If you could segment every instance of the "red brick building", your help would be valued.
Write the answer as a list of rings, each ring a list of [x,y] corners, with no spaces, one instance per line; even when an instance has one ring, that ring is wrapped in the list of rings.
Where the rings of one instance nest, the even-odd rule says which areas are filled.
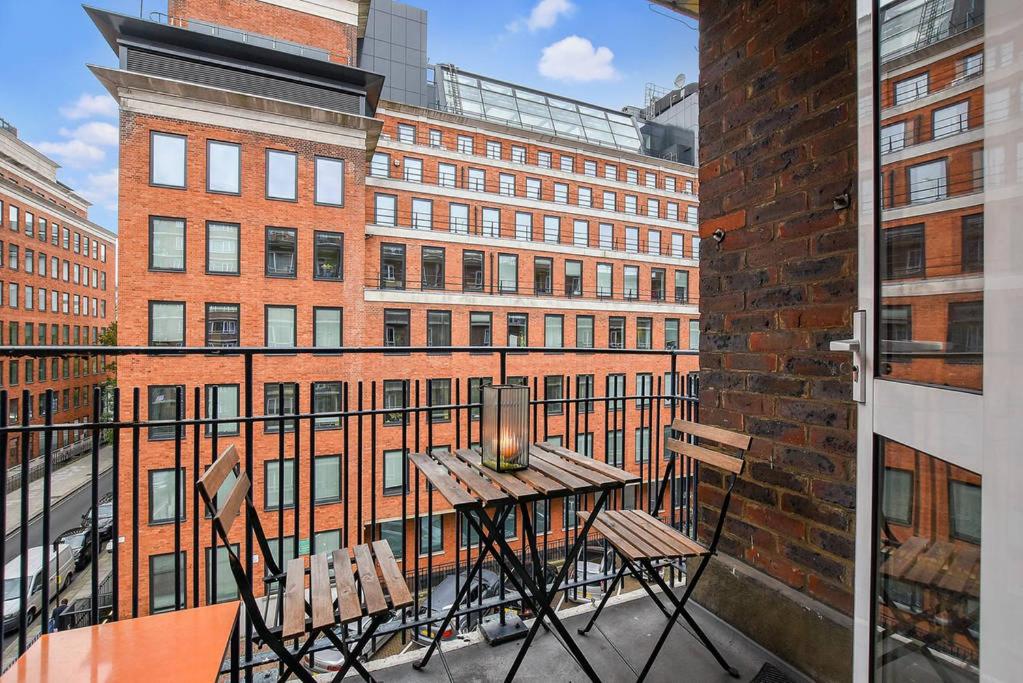
[[[5,345],[92,345],[116,318],[116,234],[88,220],[89,202],[57,180],[57,164],[18,138],[16,129],[0,118],[0,254],[0,337]],[[105,359],[100,357],[50,359],[10,358],[0,367],[0,382],[8,392],[8,423],[22,423],[27,409],[30,423],[41,423],[45,418],[46,391],[53,390],[53,421],[61,423],[87,422],[93,414],[93,391],[108,378]],[[87,449],[89,435],[75,428],[55,432],[55,457]],[[9,443],[8,463],[20,463],[22,446],[14,436]],[[42,452],[41,441],[33,438],[28,445],[29,458]]]
[[[695,349],[699,339],[695,167],[643,154],[639,130],[627,115],[443,66],[436,68],[437,87],[449,91],[446,107],[428,107],[380,99],[381,77],[349,66],[365,31],[368,3],[300,4],[250,0],[172,0],[167,22],[150,22],[93,10],[89,13],[122,61],[120,68],[92,67],[121,107],[121,204],[121,277],[131,295],[120,309],[120,344],[169,346],[394,347],[389,353],[257,357],[253,369],[255,414],[401,407],[407,391],[412,405],[476,402],[480,385],[499,379],[498,357],[489,347],[545,347],[545,352],[508,356],[508,381],[527,381],[542,398],[667,393],[669,358],[637,355],[601,356],[558,352],[570,348]],[[452,563],[458,544],[454,518],[436,498],[430,524],[418,524],[402,489],[401,419],[384,413],[363,419],[319,418],[313,431],[269,421],[254,424],[253,491],[270,537],[283,540],[283,554],[327,549],[373,537],[386,537],[404,562]],[[138,527],[138,549],[122,544],[122,610],[127,612],[135,573],[142,612],[174,607],[174,571],[200,573],[208,594],[181,596],[187,604],[211,599],[209,541],[203,538],[198,567],[190,537],[196,509],[191,489],[183,491],[182,524],[174,524],[175,428],[150,427],[136,472],[125,462],[118,485],[128,492],[138,480],[137,519],[128,503],[122,507],[121,528]],[[215,391],[221,418],[242,415],[241,358],[123,358],[118,369],[122,392],[139,388],[143,420],[210,414]],[[600,403],[591,408],[551,407],[541,430],[564,445],[640,470],[661,441],[633,415],[612,435],[586,428],[609,418]],[[453,103],[504,89],[522,102],[542,103],[551,130],[456,110]],[[415,447],[468,445],[478,439],[478,421],[438,408],[415,424]],[[538,512],[552,540],[562,540],[575,519],[558,505]],[[401,354],[401,346],[480,346],[480,353]],[[240,443],[243,426],[222,423],[217,444]],[[232,583],[225,568],[217,580],[217,595],[230,595]],[[191,455],[181,460],[182,482],[194,481]],[[678,357],[679,375],[696,369],[695,356]],[[202,463],[213,456],[208,428],[201,437]],[[661,401],[636,401],[648,415]]]

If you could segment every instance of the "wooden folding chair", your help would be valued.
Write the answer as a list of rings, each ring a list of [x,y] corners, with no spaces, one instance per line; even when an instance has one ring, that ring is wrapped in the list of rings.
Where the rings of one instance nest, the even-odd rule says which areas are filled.
[[[655,516],[641,510],[608,510],[598,513],[592,528],[602,534],[621,561],[620,568],[587,625],[578,631],[584,636],[593,626],[615,588],[628,572],[638,581],[669,620],[637,680],[644,681],[679,616],[687,622],[697,637],[731,677],[739,677],[739,672],[728,663],[685,608],[690,597],[711,556],[715,554],[729,505],[733,487],[744,466],[744,456],[750,445],[750,437],[719,428],[676,419],[671,428],[683,438],[666,438],[666,446],[670,454],[653,510],[659,511],[669,481],[673,478],[677,460],[682,459],[695,484],[699,479],[698,469],[703,464],[726,470],[730,475],[720,512],[710,544],[706,546],[666,524]],[[685,592],[679,599],[659,574],[659,569],[694,556],[702,559],[696,570],[687,579]],[[697,534],[696,495],[691,491],[685,498],[683,508],[684,519]],[[729,447],[738,450],[737,457],[696,444],[695,439],[717,442],[720,447]],[[674,610],[669,611],[650,587],[650,580],[660,588],[665,598],[672,603]],[[586,520],[590,513],[582,511],[576,517]],[[694,437],[693,442],[687,441],[685,435]]]
[[[265,644],[277,655],[284,668],[279,680],[285,681],[292,673],[305,683],[315,683],[315,678],[301,663],[319,636],[324,637],[344,654],[344,663],[333,680],[340,681],[354,667],[366,681],[373,680],[358,658],[380,624],[389,618],[392,610],[400,610],[412,604],[412,597],[388,544],[384,541],[335,550],[332,554],[320,553],[310,556],[307,569],[304,556],[291,559],[283,572],[274,558],[252,501],[250,481],[246,473],[238,471],[239,459],[234,446],[229,446],[197,482],[197,489],[213,519],[214,530],[228,553],[230,567],[247,612],[256,631],[255,644]],[[243,565],[229,538],[229,533],[243,506],[267,568],[264,580],[267,597],[260,608]],[[370,617],[369,624],[351,646],[345,636],[346,625]],[[216,494],[232,472],[238,477],[223,501],[216,501]],[[297,650],[288,649],[285,640],[304,640]],[[276,596],[274,614],[268,614],[272,592]],[[308,599],[306,595],[306,575],[309,579]]]

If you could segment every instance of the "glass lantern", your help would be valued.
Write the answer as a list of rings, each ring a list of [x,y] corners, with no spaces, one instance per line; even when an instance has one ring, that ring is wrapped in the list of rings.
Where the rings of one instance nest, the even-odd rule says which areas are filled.
[[[528,466],[529,442],[529,423],[528,419],[529,399],[529,387],[518,385],[487,385],[482,388],[481,440],[483,465],[491,469],[502,472],[523,469]]]

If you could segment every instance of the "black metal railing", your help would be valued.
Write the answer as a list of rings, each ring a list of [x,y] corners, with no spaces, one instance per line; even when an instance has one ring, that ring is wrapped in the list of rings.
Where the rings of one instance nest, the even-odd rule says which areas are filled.
[[[50,578],[62,572],[62,555],[43,554],[40,568],[29,567],[30,536],[46,549],[64,530],[57,527],[71,503],[52,500],[54,433],[68,427],[44,413],[42,422],[8,423],[9,390],[0,391],[0,463],[8,464],[10,436],[17,436],[25,460],[30,439],[41,443],[45,504],[39,520],[25,522],[4,539],[4,551],[17,549],[17,560],[0,571],[8,603],[0,608],[0,617],[18,605],[4,667],[50,626],[51,601],[68,597],[70,606],[53,625],[69,627],[234,599],[230,573],[218,567],[217,540],[195,494],[196,479],[229,443],[238,448],[264,528],[278,533],[270,544],[281,559],[384,538],[393,544],[416,602],[383,630],[408,640],[442,616],[434,612],[433,588],[448,575],[459,579],[481,548],[463,529],[462,516],[447,507],[409,465],[407,454],[439,447],[470,448],[480,441],[479,388],[490,381],[530,385],[533,440],[551,440],[640,475],[641,483],[622,492],[613,503],[650,510],[687,533],[695,534],[698,519],[681,511],[696,508],[695,471],[678,472],[672,481],[663,482],[665,429],[674,417],[698,418],[695,351],[644,349],[571,349],[488,347],[232,348],[31,346],[0,348],[0,358],[108,355],[118,360],[120,386],[94,390],[89,421],[75,425],[91,436],[91,472],[79,505],[87,526],[91,565],[51,590]],[[542,566],[557,565],[577,530],[574,512],[590,505],[586,495],[565,504],[540,501],[531,515],[546,530],[537,550]],[[249,622],[241,619],[222,672],[237,680],[276,665],[272,655],[253,644]],[[521,605],[501,580],[501,593],[488,597],[482,585],[473,603],[460,610],[457,625],[473,626],[482,614]],[[250,581],[261,587],[250,519],[234,539],[244,550]],[[562,591],[599,585],[612,577],[613,569],[592,574],[584,562]],[[112,450],[109,494],[101,486],[100,448]],[[662,510],[651,510],[662,485],[670,490]],[[6,527],[7,493],[0,488],[0,526]],[[36,572],[43,582],[37,605],[29,583]],[[21,520],[29,520],[27,496],[21,496]],[[32,405],[33,395],[22,391],[22,406]]]

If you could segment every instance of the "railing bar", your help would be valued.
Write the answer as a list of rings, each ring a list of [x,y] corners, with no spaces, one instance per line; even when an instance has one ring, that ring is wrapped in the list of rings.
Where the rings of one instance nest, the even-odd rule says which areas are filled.
[[[357,403],[359,412],[357,422],[357,438],[358,458],[356,463],[357,473],[357,485],[356,489],[357,503],[356,513],[357,523],[356,537],[359,544],[363,543],[364,536],[363,521],[363,495],[364,481],[363,472],[364,422],[363,418],[364,398],[363,380],[358,380],[357,385]]]
[[[19,596],[20,611],[19,616],[18,649],[19,656],[27,649],[28,605],[28,594],[30,577],[28,571],[28,555],[29,545],[28,540],[29,514],[29,439],[26,433],[19,439],[21,470],[21,487],[19,533],[20,543],[20,566],[21,588]],[[26,388],[22,393],[21,417],[20,424],[25,425],[29,424],[30,418],[30,394]],[[6,539],[6,528],[3,532]]]
[[[111,573],[112,589],[112,618],[117,621],[120,617],[120,587],[119,583],[120,571],[120,547],[121,543],[120,526],[121,493],[120,488],[120,429],[112,429],[112,470],[111,474],[112,482],[112,537],[114,541],[112,557],[112,569]],[[120,422],[121,395],[119,387],[113,386],[113,411],[112,416],[115,421]]]
[[[294,454],[292,463],[293,477],[292,495],[293,499],[292,507],[293,527],[293,546],[295,558],[300,555],[300,546],[301,498],[301,465],[300,461],[301,421],[297,416],[292,424],[294,434],[293,443],[293,450]],[[293,404],[293,408],[296,413],[300,404],[300,393],[301,383],[297,382],[293,383],[295,394]],[[310,529],[309,544],[309,554],[313,554],[314,540]],[[282,505],[281,514],[285,515],[285,509]],[[313,393],[310,385],[311,399]],[[316,418],[309,418],[314,422]]]
[[[8,470],[8,459],[9,437],[6,431],[8,424],[8,391],[4,388],[0,393],[0,429],[3,433],[0,439],[0,464],[6,474]],[[5,480],[4,486],[0,487],[0,528],[3,534],[4,546],[6,550],[7,523],[7,488]],[[1,562],[0,567],[0,585],[5,585],[5,569],[6,562]],[[4,606],[5,600],[0,600],[0,624],[4,619]],[[0,669],[3,669],[3,649],[0,649]]]
[[[376,524],[377,516],[377,499],[375,482],[377,481],[377,427],[378,419],[376,415],[377,403],[377,381],[372,379],[370,387],[370,406],[374,413],[370,423],[370,456],[369,460],[370,468],[370,518],[369,537],[370,541],[376,540],[377,536]]]
[[[349,534],[352,521],[350,505],[350,440],[349,417],[348,413],[350,405],[350,385],[348,381],[343,381],[343,405],[345,409],[345,414],[342,419],[343,439],[343,466],[342,470],[344,497],[344,527],[342,531],[345,547],[348,547],[350,538]]]
[[[180,423],[183,411],[183,388],[180,384],[175,389],[174,475],[174,581],[175,611],[183,608],[184,600],[182,593],[181,539],[182,489],[183,482],[181,476],[182,457],[181,444],[183,433]],[[95,567],[99,563],[93,563]]]
[[[277,406],[278,422],[277,434],[278,448],[277,458],[278,464],[277,477],[278,481],[277,504],[276,508],[277,518],[277,552],[278,566],[283,567],[287,564],[284,555],[284,519],[283,515],[284,505],[284,480],[286,476],[285,463],[285,448],[284,435],[286,427],[283,417],[285,409],[284,405],[285,401],[284,382],[277,382],[277,396],[278,402]]]
[[[200,603],[200,567],[201,555],[199,531],[200,522],[199,517],[199,497],[193,493],[199,478],[200,464],[200,432],[201,428],[198,422],[201,406],[201,386],[195,385],[193,395],[193,413],[196,417],[197,422],[194,427],[192,475],[193,481],[190,486],[192,492],[192,525],[193,537],[192,568],[193,588],[192,603],[193,607],[198,607]]]
[[[140,387],[132,387],[132,418],[133,422],[132,431],[132,618],[138,617],[139,597],[139,485],[140,422]]]
[[[44,433],[43,457],[44,461],[42,519],[42,560],[43,564],[42,605],[42,612],[40,623],[42,633],[49,633],[50,577],[51,573],[49,548],[51,544],[52,466],[52,429],[52,399],[53,389],[47,389],[44,394],[46,404],[44,414],[44,423],[48,428]],[[6,527],[2,530],[6,539]],[[60,565],[58,555],[58,572]]]
[[[311,553],[315,552],[315,536],[316,532],[315,525],[316,491],[316,417],[309,419],[309,492],[308,533],[309,531]],[[315,412],[315,387],[310,385],[310,399],[309,403],[311,411]],[[297,497],[301,499],[300,490],[296,482]],[[298,512],[296,508],[296,534],[298,525]]]
[[[99,576],[98,571],[99,559],[99,518],[98,514],[99,502],[99,431],[98,426],[100,415],[99,387],[93,392],[93,416],[92,439],[91,482],[92,528],[93,560],[91,564],[91,593],[90,624],[94,625],[98,623]]]
[[[245,417],[250,419],[253,415],[254,396],[253,365],[253,354],[249,352],[244,354],[245,412]],[[254,525],[248,510],[246,508],[245,523],[246,575],[248,579],[250,592],[254,587],[253,564]],[[246,419],[245,426],[245,471],[251,482],[254,474],[254,423]],[[253,630],[253,624],[251,616],[246,611],[245,626],[245,660],[252,660],[253,641],[251,637]],[[250,668],[246,668],[245,673],[246,683],[252,683],[252,672]],[[240,640],[241,634],[235,636]]]
[[[208,604],[216,604],[218,600],[217,590],[218,584],[217,574],[218,556],[217,547],[218,541],[215,529],[211,523],[210,528],[211,539],[210,543],[209,560],[207,566],[207,570],[209,585]],[[208,399],[207,409],[214,417],[219,417],[219,385],[211,385],[211,395]],[[211,466],[216,460],[219,453],[219,434],[220,428],[219,424],[213,426],[210,431],[211,439],[210,443],[211,451]],[[215,491],[213,497],[215,504],[219,507],[220,502]]]

